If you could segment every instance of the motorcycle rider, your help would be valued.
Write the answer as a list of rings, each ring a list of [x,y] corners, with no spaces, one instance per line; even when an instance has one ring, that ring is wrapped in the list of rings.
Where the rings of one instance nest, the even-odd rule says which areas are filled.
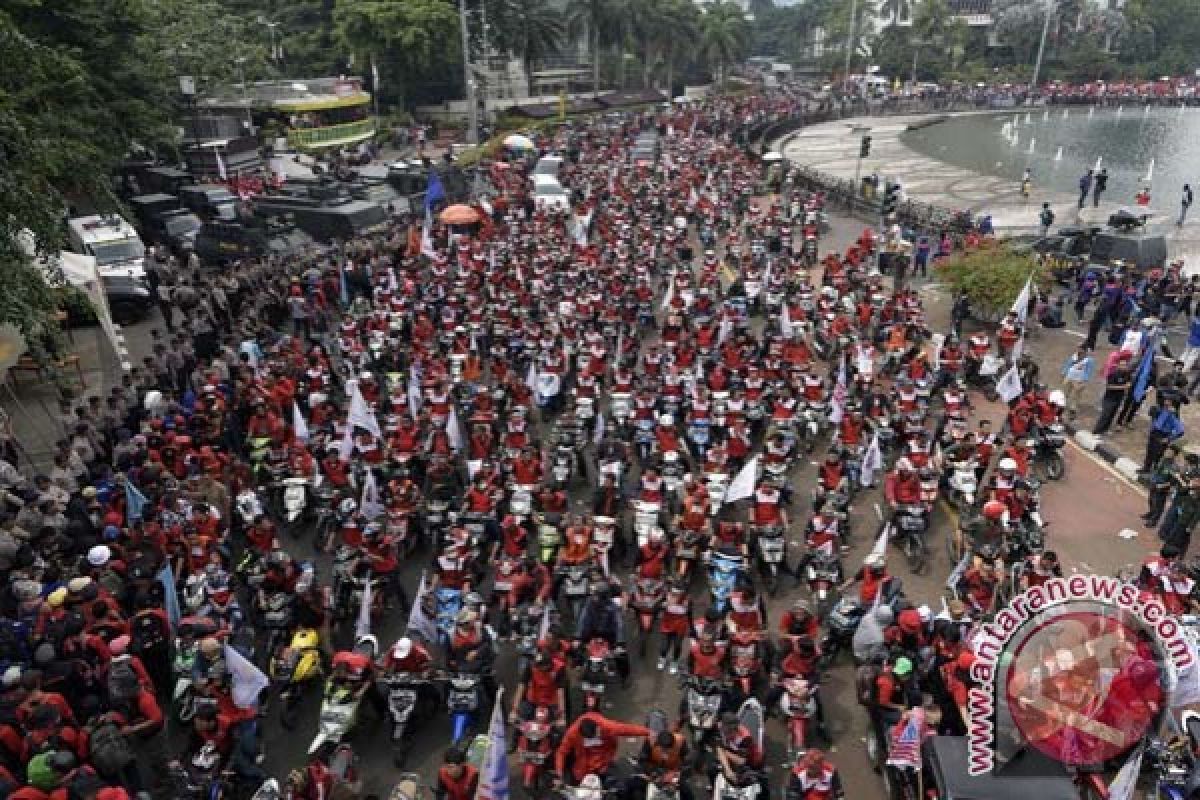
[[[885,603],[895,588],[895,578],[888,574],[886,567],[886,557],[882,554],[871,553],[864,558],[862,567],[847,581],[839,589],[844,594],[854,583],[859,583],[859,600],[865,606],[869,607],[874,604],[877,594],[881,592]]]
[[[664,730],[659,732],[654,738],[646,740],[637,759],[642,774],[653,777],[660,776],[667,780],[674,776],[672,784],[678,788],[679,800],[692,800],[693,796],[689,781],[678,779],[684,769],[693,759],[686,737],[677,731]],[[630,796],[634,798],[645,797],[646,777],[636,776],[630,780]]]
[[[668,588],[667,596],[662,608],[659,626],[661,641],[657,669],[662,671],[670,658],[670,671],[672,675],[678,672],[683,642],[692,626],[692,604],[686,587],[682,582],[673,580]]]
[[[588,712],[581,715],[567,730],[555,754],[555,770],[560,779],[577,784],[588,775],[595,775],[604,780],[610,780],[609,771],[614,760],[621,738],[628,737],[650,738],[655,735],[650,729],[640,725],[624,723],[608,719],[597,712]],[[571,760],[571,770],[567,771],[567,761]]]
[[[579,619],[578,638],[581,643],[585,643],[595,638],[603,638],[613,650],[616,668],[623,685],[628,683],[629,675],[629,664],[628,655],[625,650],[624,621],[621,607],[613,600],[611,587],[601,586],[595,590],[584,606]]]
[[[384,679],[395,673],[403,673],[428,678],[433,670],[433,659],[422,644],[404,635],[385,654],[378,665]],[[421,683],[418,688],[418,707],[431,708],[436,699],[436,692],[430,683]]]
[[[556,664],[550,653],[545,649],[539,648],[519,678],[509,717],[510,724],[515,726],[519,719],[530,719],[536,708],[542,706],[550,709],[551,715],[560,726],[565,724],[566,704],[566,670],[562,665]]]
[[[739,774],[746,770],[761,770],[764,765],[764,752],[749,730],[743,725],[735,714],[726,712],[721,715],[719,724],[712,745],[713,758],[708,770],[710,783],[714,782],[718,771],[723,772],[727,781],[734,782],[738,780]],[[769,797],[765,771],[759,779],[762,789],[760,797]]]
[[[884,492],[890,513],[889,519],[895,530],[899,529],[897,517],[899,506],[907,506],[920,505],[922,501],[920,480],[911,462],[908,458],[902,457],[896,461],[895,469],[885,477]]]
[[[385,719],[388,712],[387,701],[379,690],[374,678],[375,666],[367,655],[352,650],[336,652],[332,659],[331,688],[345,687],[357,696],[368,701],[381,719]]]
[[[436,800],[474,800],[478,788],[479,776],[477,768],[467,762],[466,754],[461,747],[456,746],[449,749],[446,753],[443,764],[438,770],[436,783],[434,789]]]
[[[791,770],[785,793],[784,800],[844,800],[845,795],[837,768],[829,761],[820,749],[810,749],[801,756]]]

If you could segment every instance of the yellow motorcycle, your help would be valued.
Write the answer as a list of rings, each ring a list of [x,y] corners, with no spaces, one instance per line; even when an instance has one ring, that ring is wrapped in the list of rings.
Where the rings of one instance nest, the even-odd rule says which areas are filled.
[[[280,700],[281,723],[286,730],[294,727],[294,712],[303,688],[307,683],[320,680],[324,673],[318,632],[311,628],[298,628],[293,633],[288,646],[281,648],[271,661],[271,680],[276,684]]]

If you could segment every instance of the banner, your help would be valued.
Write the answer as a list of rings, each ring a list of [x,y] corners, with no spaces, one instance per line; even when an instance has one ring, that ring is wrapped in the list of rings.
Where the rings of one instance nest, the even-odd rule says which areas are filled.
[[[371,634],[371,609],[373,601],[373,587],[370,573],[368,573],[367,578],[364,582],[360,603],[360,607],[356,623],[355,632],[356,640]]]
[[[508,743],[505,727],[502,697],[505,690],[501,687],[497,691],[488,732],[488,745],[479,777],[479,784],[475,800],[509,800]]]
[[[310,435],[307,424],[299,408],[297,403],[293,402],[293,429],[295,438],[302,442],[307,443]]]
[[[873,485],[875,473],[883,468],[884,463],[877,433],[872,439],[865,453],[860,471],[860,486],[869,487]]]
[[[1032,273],[1028,278],[1010,310],[1017,315],[1018,319],[1022,324],[1025,322],[1032,291]]]
[[[125,485],[126,509],[127,522],[131,523],[142,520],[145,507],[147,503],[147,499],[133,483],[126,478]]]
[[[1023,391],[1017,367],[1014,365],[1002,376],[996,387],[997,392],[1006,403],[1011,401],[1020,395]]]
[[[231,693],[234,704],[240,708],[247,709],[256,707],[260,693],[269,686],[270,681],[261,670],[232,646],[225,644],[224,651],[226,667],[231,679]]]
[[[422,572],[420,583],[413,600],[406,629],[409,634],[415,634],[427,644],[435,644],[438,640],[438,633],[435,616],[428,613],[425,608],[426,603],[433,599],[427,584],[426,574]]]
[[[157,575],[158,582],[162,585],[164,592],[164,605],[172,631],[175,630],[182,616],[173,570],[168,562]]]
[[[368,406],[358,387],[356,382],[348,382],[350,389],[350,401],[347,421],[349,425],[361,428],[371,433],[375,438],[380,440],[384,438],[380,427],[375,415]]]
[[[385,513],[386,509],[381,500],[375,476],[373,470],[368,468],[366,472],[360,502],[360,511],[369,521],[373,521]]]

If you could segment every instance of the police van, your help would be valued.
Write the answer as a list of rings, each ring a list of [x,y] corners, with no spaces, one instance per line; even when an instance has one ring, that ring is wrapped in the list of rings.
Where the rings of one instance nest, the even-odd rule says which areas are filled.
[[[94,257],[101,277],[126,277],[141,278],[145,276],[144,260],[145,254],[144,244],[133,226],[118,215],[92,215],[70,219],[68,223],[68,238],[70,249],[74,252]]]

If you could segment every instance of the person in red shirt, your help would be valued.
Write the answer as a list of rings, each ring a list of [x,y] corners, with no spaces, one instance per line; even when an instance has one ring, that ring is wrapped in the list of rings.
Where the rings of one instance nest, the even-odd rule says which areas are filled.
[[[437,800],[474,800],[479,780],[478,770],[467,762],[465,753],[458,747],[453,747],[446,753],[443,765],[439,768],[434,789]]]
[[[817,749],[811,749],[804,753],[791,770],[785,796],[791,800],[843,800],[844,792],[837,768],[826,758],[824,753]]]
[[[886,558],[881,554],[873,553],[864,558],[863,565],[840,589],[843,593],[851,587],[856,581],[860,582],[859,593],[859,601],[869,607],[874,604],[877,593],[882,589],[885,599],[891,588],[892,580],[886,569]]]
[[[569,778],[576,784],[589,774],[605,777],[613,762],[621,737],[649,738],[654,734],[650,729],[640,725],[624,723],[607,719],[598,712],[586,712],[567,729],[555,755],[555,771],[565,780]],[[568,758],[572,762],[569,776],[567,770]]]
[[[559,724],[565,723],[566,693],[565,667],[556,663],[550,652],[544,649],[539,649],[520,677],[509,718],[510,724],[517,725],[519,718],[531,718],[536,708],[540,706],[550,709],[550,716],[558,720]]]

